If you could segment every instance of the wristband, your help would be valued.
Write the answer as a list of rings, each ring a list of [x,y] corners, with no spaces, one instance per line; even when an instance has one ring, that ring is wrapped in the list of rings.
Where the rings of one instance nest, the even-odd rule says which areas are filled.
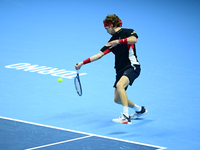
[[[83,64],[86,64],[91,62],[90,58],[89,58],[85,60],[84,59]]]
[[[127,38],[123,39],[120,39],[120,44],[128,44],[127,39]]]

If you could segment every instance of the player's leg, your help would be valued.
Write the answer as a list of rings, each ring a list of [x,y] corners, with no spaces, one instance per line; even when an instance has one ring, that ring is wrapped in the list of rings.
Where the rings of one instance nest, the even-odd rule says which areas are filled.
[[[141,72],[140,66],[137,65],[133,68],[132,68],[125,70],[126,71],[122,74],[125,76],[129,79],[129,85],[132,85],[135,79],[140,75],[140,70]],[[137,118],[146,113],[147,113],[147,109],[143,108],[145,107],[143,105],[142,107],[135,104],[133,108],[135,110],[133,114],[131,115],[130,115],[132,119],[133,119]],[[123,99],[121,100],[123,101]],[[123,102],[121,103],[123,104]]]
[[[123,115],[124,113],[127,117],[128,115],[128,107],[130,107],[134,109],[135,110],[133,114],[131,115],[130,115],[132,119],[135,119],[146,113],[147,113],[147,109],[144,108],[144,106],[139,106],[132,102],[133,101],[128,100],[125,88],[129,85],[129,81],[130,82],[128,77],[126,76],[122,76],[118,82],[117,81],[115,92],[115,96],[114,101],[119,104],[122,104],[123,106]]]
[[[128,85],[129,83],[129,78],[125,76],[122,76],[118,82],[117,81],[116,88],[118,93],[121,100],[121,102],[123,106],[128,106],[128,100],[127,95],[125,89]]]
[[[133,108],[136,112],[140,112],[143,108],[137,105],[128,99],[128,107]],[[122,105],[121,99],[119,94],[116,88],[115,89],[114,94],[115,92],[114,97],[115,104],[116,103]],[[134,117],[132,116],[136,113],[131,114],[133,115],[129,115],[132,117]]]
[[[117,89],[115,87],[114,95],[114,99],[115,103],[122,105],[121,99],[119,93]],[[131,101],[128,99],[128,107],[132,108],[135,107],[135,104]]]
[[[123,75],[117,83],[116,86],[115,96],[115,100],[123,105],[123,115],[120,117],[116,119],[113,119],[114,122],[125,124],[131,124],[130,115],[129,117],[128,110],[128,100],[127,95],[125,89],[127,85],[128,87],[129,81],[128,77],[124,76]]]

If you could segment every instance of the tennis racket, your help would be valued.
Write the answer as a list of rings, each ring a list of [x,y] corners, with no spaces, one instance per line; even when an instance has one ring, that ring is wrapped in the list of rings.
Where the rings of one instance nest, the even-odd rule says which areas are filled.
[[[74,79],[74,82],[76,90],[79,96],[83,95],[82,94],[82,89],[79,75],[79,70],[77,70],[77,75]]]

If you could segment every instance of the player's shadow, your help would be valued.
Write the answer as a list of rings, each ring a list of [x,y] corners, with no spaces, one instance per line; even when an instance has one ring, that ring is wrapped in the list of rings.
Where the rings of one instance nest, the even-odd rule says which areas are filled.
[[[123,134],[127,134],[129,132],[124,132],[120,131],[122,132],[118,131],[116,132],[112,132],[108,134],[111,135],[118,135]]]
[[[131,120],[132,124],[135,126],[141,126],[151,122],[154,121],[154,120],[142,118],[139,118]]]
[[[144,120],[144,118],[138,118],[136,119],[130,119],[133,120]]]

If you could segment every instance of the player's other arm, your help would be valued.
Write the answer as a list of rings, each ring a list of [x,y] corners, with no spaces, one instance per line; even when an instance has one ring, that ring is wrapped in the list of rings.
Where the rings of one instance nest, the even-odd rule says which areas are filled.
[[[133,44],[137,43],[137,38],[135,36],[131,36],[127,38],[127,44]],[[119,39],[119,41],[121,45],[121,41]]]
[[[110,48],[111,48],[119,44],[133,44],[137,43],[137,38],[134,36],[130,36],[130,37],[122,39],[116,40],[114,40],[106,44],[106,46],[110,46]]]
[[[94,55],[83,61],[75,65],[75,69],[78,70],[80,69],[82,65],[95,61],[103,57],[104,54],[101,50],[99,53]]]

